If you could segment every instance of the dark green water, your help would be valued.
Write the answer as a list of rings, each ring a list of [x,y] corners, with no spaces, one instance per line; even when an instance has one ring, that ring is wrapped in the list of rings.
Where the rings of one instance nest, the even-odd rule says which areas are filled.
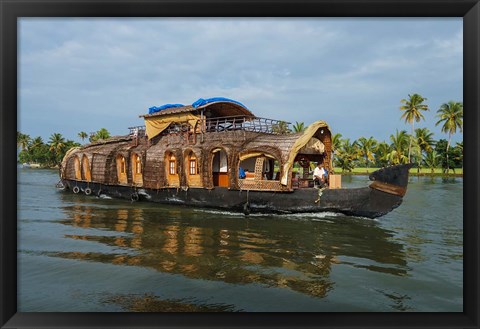
[[[18,312],[101,311],[306,311],[320,312],[371,311],[389,312],[404,311],[462,312],[463,305],[463,179],[457,178],[448,180],[412,177],[404,202],[398,209],[376,220],[332,214],[274,215],[244,216],[240,214],[91,197],[55,191],[54,185],[58,180],[57,170],[18,169]],[[368,182],[367,176],[343,177],[343,186],[365,186]]]

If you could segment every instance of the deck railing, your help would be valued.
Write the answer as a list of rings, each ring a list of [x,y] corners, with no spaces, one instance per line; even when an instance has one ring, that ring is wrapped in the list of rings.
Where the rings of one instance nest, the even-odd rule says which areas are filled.
[[[135,136],[136,134],[140,139],[140,137],[144,137],[146,133],[146,127],[144,126],[136,126],[134,127],[128,127],[129,131],[129,135],[131,136]]]
[[[237,116],[229,116],[227,117],[209,118],[204,120],[205,122],[205,132],[239,131],[244,131],[259,132],[273,134],[281,134],[290,131],[289,122],[271,119],[257,117]],[[176,123],[171,125],[162,133],[164,134],[179,133],[189,131],[191,127],[189,127],[188,123]],[[137,126],[127,128],[130,130],[129,135],[134,137],[136,133],[139,138],[144,137],[146,133],[146,129],[145,126]]]
[[[230,116],[228,117],[222,117],[206,119],[206,131],[208,132],[231,131],[238,130],[276,134],[282,133],[289,129],[290,122],[288,122],[270,119],[257,117],[235,116]]]

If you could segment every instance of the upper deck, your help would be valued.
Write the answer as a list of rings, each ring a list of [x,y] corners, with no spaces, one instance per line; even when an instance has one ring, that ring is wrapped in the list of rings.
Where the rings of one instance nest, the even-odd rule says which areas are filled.
[[[135,129],[131,133],[145,133],[149,140],[159,135],[184,132],[188,131],[195,134],[201,134],[213,132],[232,131],[244,131],[271,134],[281,134],[290,131],[288,122],[277,120],[257,117],[248,109],[242,104],[236,101],[224,98],[213,98],[209,99],[199,99],[191,105],[173,104],[166,104],[159,107],[150,107],[149,114],[141,115],[145,121],[145,128],[139,127],[132,127]]]
[[[233,131],[243,131],[270,134],[280,134],[291,131],[289,122],[265,118],[240,116],[228,116],[226,117],[220,117],[205,119],[201,125],[202,128],[196,133],[222,132]],[[191,131],[194,129],[188,122],[177,122],[173,121],[162,131],[161,135],[183,133]],[[146,126],[138,126],[134,127],[129,127],[129,135],[141,138],[146,137]]]

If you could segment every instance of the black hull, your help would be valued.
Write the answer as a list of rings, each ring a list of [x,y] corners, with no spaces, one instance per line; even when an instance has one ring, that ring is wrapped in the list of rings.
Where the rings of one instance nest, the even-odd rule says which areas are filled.
[[[319,199],[319,190],[312,188],[298,189],[291,192],[277,192],[234,190],[222,187],[217,187],[213,189],[195,188],[184,189],[180,188],[165,188],[157,190],[114,185],[105,185],[97,183],[69,180],[63,180],[64,189],[71,192],[84,193],[93,197],[102,195],[134,201],[147,201],[168,204],[182,205],[192,207],[221,209],[235,212],[252,213],[297,213],[332,212],[355,216],[374,218],[382,216],[399,206],[402,202],[402,196],[387,193],[369,187],[345,189],[324,189]]]

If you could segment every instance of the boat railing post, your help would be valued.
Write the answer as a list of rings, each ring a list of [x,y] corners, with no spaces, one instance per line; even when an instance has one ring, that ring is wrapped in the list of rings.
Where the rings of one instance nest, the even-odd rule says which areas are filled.
[[[205,120],[204,113],[204,109],[202,109],[201,112],[200,128],[201,138],[201,143],[205,142],[204,141],[204,135],[206,123],[204,120]]]

